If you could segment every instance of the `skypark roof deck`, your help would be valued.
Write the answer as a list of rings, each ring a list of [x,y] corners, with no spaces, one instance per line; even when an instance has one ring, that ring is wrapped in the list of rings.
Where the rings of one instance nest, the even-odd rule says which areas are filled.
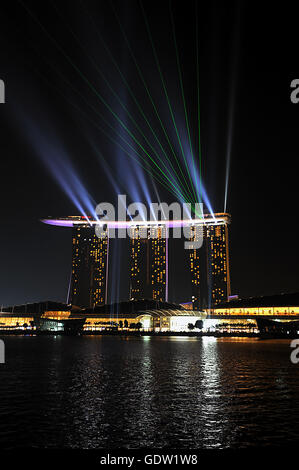
[[[166,226],[168,228],[184,227],[189,226],[202,225],[206,225],[210,226],[215,225],[225,225],[230,224],[231,215],[227,213],[218,213],[214,214],[206,214],[201,218],[189,218],[178,220],[126,220],[128,221],[114,220],[96,219],[89,217],[87,218],[83,216],[72,216],[57,218],[49,217],[41,219],[43,223],[56,226],[69,227],[73,227],[78,225],[105,226],[112,229],[136,227]]]

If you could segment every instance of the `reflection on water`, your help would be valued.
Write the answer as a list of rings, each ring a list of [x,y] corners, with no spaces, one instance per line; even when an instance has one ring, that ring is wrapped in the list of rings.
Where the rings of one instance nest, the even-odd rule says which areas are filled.
[[[0,366],[0,446],[75,447],[79,448],[150,447],[209,448],[244,447],[259,445],[291,445],[298,440],[299,405],[296,399],[299,391],[298,367],[289,361],[290,346],[288,341],[266,341],[232,338],[228,339],[176,337],[95,337],[6,337],[7,364]]]

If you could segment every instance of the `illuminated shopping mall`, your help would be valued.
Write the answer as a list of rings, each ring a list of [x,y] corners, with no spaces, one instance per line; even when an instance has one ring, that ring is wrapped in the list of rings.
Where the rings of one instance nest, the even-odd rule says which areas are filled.
[[[149,300],[129,301],[92,308],[81,309],[70,305],[53,302],[45,302],[8,307],[4,308],[0,314],[0,331],[17,330],[31,332],[38,330],[57,332],[62,331],[69,326],[75,327],[77,323],[81,326],[84,333],[89,334],[106,331],[132,331],[164,333],[170,332],[217,333],[257,333],[259,328],[258,324],[260,320],[269,320],[286,324],[296,323],[299,319],[299,293],[241,299],[235,299],[213,308],[202,311],[192,310],[189,303],[178,305],[165,302]]]

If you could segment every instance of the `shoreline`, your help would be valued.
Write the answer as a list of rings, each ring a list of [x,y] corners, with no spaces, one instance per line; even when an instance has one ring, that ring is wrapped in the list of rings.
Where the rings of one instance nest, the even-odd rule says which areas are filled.
[[[126,331],[124,332],[104,331],[82,332],[78,334],[72,334],[61,331],[41,331],[27,332],[16,330],[8,331],[10,330],[0,330],[0,337],[9,336],[65,336],[69,337],[88,336],[99,336],[138,337],[144,336],[161,337],[197,337],[199,338],[204,337],[227,338],[255,338],[263,340],[270,339],[288,339],[290,340],[299,338],[299,334],[286,334],[280,333],[274,334],[272,333],[224,332],[149,332]]]
[[[119,336],[123,337],[130,336],[159,336],[163,337],[172,336],[204,337],[243,337],[256,338],[260,337],[260,333],[222,332],[224,333],[216,332],[151,332],[139,331],[141,332],[133,331],[121,331],[117,332],[111,331],[84,331],[77,335],[66,334],[65,332],[57,331],[41,331],[27,332],[16,330],[0,330],[0,336],[12,336],[10,335],[19,336],[55,336],[59,335],[64,336]]]

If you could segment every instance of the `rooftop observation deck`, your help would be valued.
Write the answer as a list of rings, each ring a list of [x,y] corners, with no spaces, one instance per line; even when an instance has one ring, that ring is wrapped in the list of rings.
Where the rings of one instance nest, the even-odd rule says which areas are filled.
[[[226,213],[216,213],[214,214],[205,214],[200,218],[186,218],[178,220],[165,219],[159,220],[125,220],[127,221],[119,220],[108,220],[104,218],[96,219],[91,217],[77,216],[71,216],[55,218],[56,217],[47,217],[40,220],[44,223],[50,225],[65,227],[74,227],[80,225],[86,226],[90,225],[91,227],[96,225],[105,226],[116,229],[121,228],[140,227],[163,226],[171,228],[200,225],[208,226],[219,225],[225,225],[230,224],[231,218],[230,214]]]

